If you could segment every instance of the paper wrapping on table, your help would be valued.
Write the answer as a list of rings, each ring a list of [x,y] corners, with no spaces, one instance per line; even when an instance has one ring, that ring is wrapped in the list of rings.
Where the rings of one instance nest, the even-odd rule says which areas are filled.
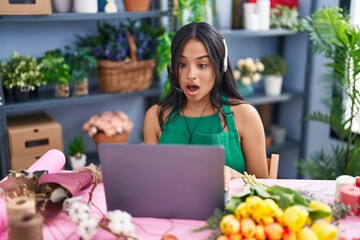
[[[347,205],[351,206],[352,210],[352,211],[355,215],[359,215],[359,208],[355,206],[360,206],[360,188],[359,188],[355,186],[342,186],[340,190],[340,202]]]
[[[53,183],[58,184],[70,192],[72,196],[77,196],[81,190],[88,188],[92,183],[93,181],[93,176],[90,170],[83,170],[85,171],[73,172],[65,172],[61,173],[45,174],[41,175],[40,179],[38,180],[39,184]]]
[[[56,173],[60,171],[64,166],[66,161],[65,155],[60,151],[56,149],[52,149],[48,151],[32,165],[27,169],[28,172],[32,172],[36,171],[47,170],[49,174],[50,173]]]

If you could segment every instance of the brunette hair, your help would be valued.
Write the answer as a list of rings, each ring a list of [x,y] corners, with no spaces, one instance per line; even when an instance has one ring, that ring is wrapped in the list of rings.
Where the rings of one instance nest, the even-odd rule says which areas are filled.
[[[237,105],[245,102],[244,100],[239,93],[238,93],[229,58],[225,59],[227,48],[225,40],[219,32],[211,25],[205,22],[194,22],[183,26],[174,35],[171,46],[171,60],[168,66],[168,75],[171,86],[171,88],[167,96],[159,102],[158,115],[159,123],[162,129],[165,117],[164,114],[166,110],[176,107],[182,108],[186,101],[186,96],[180,91],[176,89],[180,89],[178,80],[180,59],[184,49],[184,47],[189,40],[194,39],[202,42],[205,46],[209,55],[215,74],[215,82],[210,94],[210,100],[213,108],[218,109],[223,115],[226,122],[225,114],[221,106],[222,104],[231,105]],[[227,68],[224,70],[224,61],[227,61]],[[225,99],[221,97],[226,97]]]

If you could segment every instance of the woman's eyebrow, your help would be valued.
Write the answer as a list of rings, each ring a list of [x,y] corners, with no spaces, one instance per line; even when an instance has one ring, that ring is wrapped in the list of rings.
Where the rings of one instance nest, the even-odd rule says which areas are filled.
[[[210,56],[208,55],[204,55],[202,56],[195,58],[197,59],[210,58]],[[182,55],[181,54],[181,58],[188,58],[186,56]]]

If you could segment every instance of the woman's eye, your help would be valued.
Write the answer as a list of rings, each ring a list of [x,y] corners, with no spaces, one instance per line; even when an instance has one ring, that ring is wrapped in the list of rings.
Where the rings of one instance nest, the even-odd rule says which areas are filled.
[[[203,69],[207,67],[207,64],[199,64],[199,68]]]
[[[182,63],[179,63],[179,68],[183,68],[186,67],[186,64]]]

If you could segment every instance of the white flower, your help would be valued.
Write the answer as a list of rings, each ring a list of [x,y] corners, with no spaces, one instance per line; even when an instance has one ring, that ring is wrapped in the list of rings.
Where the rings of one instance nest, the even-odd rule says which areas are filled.
[[[77,228],[77,232],[81,237],[81,238],[85,240],[92,239],[93,236],[96,235],[98,228],[98,220],[94,217],[90,216],[90,217],[79,222]]]
[[[132,218],[131,215],[126,212],[118,210],[107,212],[106,219],[108,222],[108,226],[111,231],[112,232],[116,234],[133,235],[135,231],[135,227],[131,221]]]
[[[234,79],[237,80],[239,80],[241,76],[241,74],[239,70],[233,70]]]
[[[261,79],[261,75],[258,73],[254,73],[252,77],[252,81],[255,83],[259,81]]]
[[[81,221],[90,217],[90,207],[84,202],[75,202],[69,206],[69,215],[71,219],[77,223],[78,223]]]
[[[251,84],[251,78],[247,76],[243,77],[241,79],[242,84],[247,85]]]

